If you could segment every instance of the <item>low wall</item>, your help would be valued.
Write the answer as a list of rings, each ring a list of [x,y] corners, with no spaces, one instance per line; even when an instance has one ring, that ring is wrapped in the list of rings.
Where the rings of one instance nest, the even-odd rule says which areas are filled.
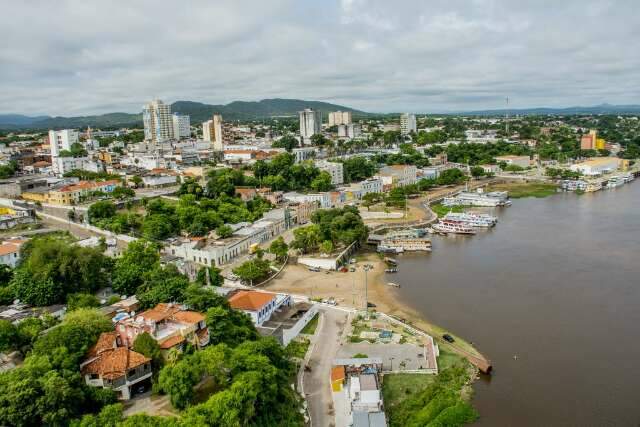
[[[286,347],[302,330],[311,320],[318,312],[318,308],[317,304],[313,304],[309,310],[304,314],[292,328],[288,329],[283,329],[282,336],[283,346]]]

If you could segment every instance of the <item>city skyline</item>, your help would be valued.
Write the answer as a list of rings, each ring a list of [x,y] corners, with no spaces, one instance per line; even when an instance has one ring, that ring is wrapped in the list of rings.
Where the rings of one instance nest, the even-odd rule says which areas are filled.
[[[98,114],[116,111],[139,112],[145,101],[155,96],[169,103],[182,99],[214,104],[270,98],[290,98],[325,101],[371,112],[440,112],[503,108],[505,96],[512,100],[510,108],[638,103],[640,76],[635,72],[640,62],[634,47],[640,33],[632,2],[563,2],[552,9],[534,2],[476,1],[470,2],[406,2],[402,5],[354,0],[298,4],[286,0],[264,4],[257,2],[250,7],[229,2],[154,5],[148,2],[90,5],[69,1],[53,5],[46,2],[6,3],[2,23],[8,42],[0,48],[0,113],[43,114],[68,116]]]

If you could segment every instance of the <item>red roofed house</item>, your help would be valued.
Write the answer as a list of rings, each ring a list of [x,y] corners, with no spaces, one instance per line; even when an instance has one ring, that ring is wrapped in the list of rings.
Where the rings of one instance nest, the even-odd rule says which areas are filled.
[[[237,310],[243,311],[249,315],[255,325],[259,326],[269,319],[274,312],[283,305],[289,306],[293,303],[289,295],[269,293],[250,290],[240,290],[231,296],[228,300],[231,307]]]
[[[239,195],[242,201],[248,201],[252,200],[256,197],[257,193],[256,189],[254,188],[248,188],[236,187],[235,192],[236,195]]]
[[[127,348],[117,346],[117,332],[109,332],[101,334],[96,345],[89,350],[87,359],[80,366],[80,370],[88,386],[109,388],[115,391],[120,400],[129,400],[138,388],[144,386],[150,386],[152,373],[151,360],[143,355]]]
[[[131,348],[137,336],[142,333],[147,332],[156,340],[162,350],[168,350],[174,347],[181,349],[186,342],[193,344],[197,349],[209,344],[210,338],[209,331],[206,325],[205,316],[197,312],[184,310],[180,305],[162,303],[151,309],[119,321],[116,325],[116,331],[118,335],[118,344]]]

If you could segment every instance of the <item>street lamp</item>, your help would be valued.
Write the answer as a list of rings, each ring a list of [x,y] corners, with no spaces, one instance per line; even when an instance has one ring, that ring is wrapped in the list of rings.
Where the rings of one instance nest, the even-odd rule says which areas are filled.
[[[364,300],[365,306],[365,311],[368,316],[368,307],[369,309],[368,300],[368,281],[367,272],[373,267],[369,264],[365,264],[363,268],[365,275],[365,302]]]

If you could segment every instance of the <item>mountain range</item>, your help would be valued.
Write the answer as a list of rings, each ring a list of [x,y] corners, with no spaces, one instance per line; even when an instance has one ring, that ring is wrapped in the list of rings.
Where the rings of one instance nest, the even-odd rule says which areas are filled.
[[[192,124],[197,124],[209,119],[214,114],[221,114],[225,120],[231,121],[238,120],[256,120],[277,117],[295,117],[298,111],[309,108],[320,111],[324,114],[333,111],[352,111],[356,117],[370,116],[375,114],[365,112],[348,107],[320,101],[309,101],[294,99],[281,99],[277,98],[258,101],[235,101],[225,105],[214,105],[190,101],[177,101],[170,105],[173,112],[190,115]],[[34,117],[17,114],[0,114],[0,130],[34,129],[84,128],[88,126],[99,128],[114,128],[132,126],[141,126],[142,120],[141,113],[134,114],[119,112],[99,115],[72,117],[64,117],[40,116]],[[512,115],[565,115],[588,114],[640,114],[640,105],[618,105],[603,104],[599,105],[583,107],[579,106],[564,108],[536,108],[481,110],[442,113],[442,115],[498,116],[507,114]]]
[[[214,105],[188,101],[177,101],[171,104],[171,111],[189,115],[193,124],[197,124],[211,118],[213,114],[221,114],[224,120],[254,120],[278,117],[296,117],[298,111],[308,108],[320,111],[324,114],[333,111],[351,111],[357,116],[363,116],[369,114],[364,112],[343,106],[319,101],[309,101],[293,99],[266,99],[259,101],[250,102],[244,101],[235,101],[225,105]],[[0,129],[42,129],[83,128],[89,126],[100,128],[109,128],[142,125],[142,118],[141,113],[133,114],[118,112],[100,115],[73,117],[58,117],[44,116],[32,117],[15,114],[0,114]]]

